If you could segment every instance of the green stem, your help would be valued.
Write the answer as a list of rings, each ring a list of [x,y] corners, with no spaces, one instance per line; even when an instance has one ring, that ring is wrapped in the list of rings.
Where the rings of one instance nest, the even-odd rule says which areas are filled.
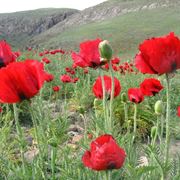
[[[127,103],[125,101],[123,104],[124,109],[124,113],[125,117],[124,115],[125,121],[125,123],[128,123],[127,128],[127,132],[129,132],[129,128],[128,117],[128,110]]]
[[[161,128],[160,139],[162,140],[163,139],[164,129],[164,115],[162,113],[161,118]]]
[[[105,89],[105,84],[103,76],[103,74],[100,70],[100,75],[102,83],[103,97],[103,111],[104,115],[105,127],[105,131],[107,131],[108,130],[108,126],[106,112],[106,102]]]
[[[167,86],[166,91],[167,102],[166,107],[166,133],[165,148],[165,160],[166,164],[167,164],[169,156],[169,152],[170,136],[169,126],[170,112],[170,80],[168,76],[168,74],[166,74],[166,82]]]
[[[133,141],[132,141],[133,143],[136,137],[137,125],[137,105],[135,102],[134,107],[134,124],[133,137]]]
[[[155,142],[156,142],[157,136],[159,136],[159,116],[157,116],[157,122],[156,122],[156,127],[157,129],[156,129],[156,132],[154,137],[152,141],[152,145],[154,147],[155,146]],[[162,141],[160,140],[160,141]],[[160,138],[161,139],[161,138]]]
[[[53,180],[57,179],[55,177],[55,164],[57,151],[56,147],[52,147],[51,152],[51,162],[52,176],[52,180]]]
[[[109,170],[105,171],[105,178],[103,179],[107,180],[111,180],[111,172],[112,171]]]
[[[111,78],[111,83],[112,81],[111,87],[111,91],[110,104],[109,108],[110,110],[109,125],[109,129],[111,130],[109,130],[112,134],[112,129],[114,124],[113,123],[112,117],[113,113],[113,107],[111,106],[113,106],[114,92],[114,81],[113,70],[111,61],[109,61],[109,65]]]
[[[30,110],[31,112],[31,116],[33,124],[35,131],[34,130],[35,135],[36,143],[37,141],[37,146],[39,150],[39,153],[41,161],[41,165],[42,165],[43,159],[42,153],[43,155],[41,145],[39,132],[38,123],[34,114],[33,108],[31,106]],[[42,132],[42,129],[41,130]]]
[[[23,174],[24,176],[26,173],[25,169],[25,165],[24,150],[24,144],[25,146],[24,141],[25,143],[24,139],[23,132],[19,123],[19,115],[17,107],[15,103],[13,105],[14,117],[15,121],[16,129],[18,136],[18,140],[20,144],[20,151],[22,160]]]

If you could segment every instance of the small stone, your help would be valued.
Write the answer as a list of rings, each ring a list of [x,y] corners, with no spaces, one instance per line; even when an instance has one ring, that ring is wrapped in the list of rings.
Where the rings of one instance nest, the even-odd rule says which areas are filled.
[[[27,161],[31,163],[34,159],[39,153],[39,151],[36,147],[36,149],[33,149],[28,151],[24,153],[24,156]]]

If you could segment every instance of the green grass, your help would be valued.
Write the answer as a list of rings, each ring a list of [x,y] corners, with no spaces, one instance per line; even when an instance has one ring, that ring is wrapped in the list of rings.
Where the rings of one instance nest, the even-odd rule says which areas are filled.
[[[139,43],[143,41],[144,39],[149,38],[153,36],[158,36],[166,34],[170,32],[170,31],[174,31],[177,35],[180,35],[180,27],[178,25],[180,18],[179,13],[180,7],[168,7],[166,8],[161,8],[149,10],[144,10],[136,12],[132,12],[112,19],[80,26],[69,29],[61,33],[54,38],[50,38],[41,44],[46,47],[57,46],[68,47],[77,49],[80,42],[89,39],[93,39],[99,37],[103,39],[108,39],[112,44],[115,50],[115,53],[119,54],[126,58],[132,58],[137,51]]]

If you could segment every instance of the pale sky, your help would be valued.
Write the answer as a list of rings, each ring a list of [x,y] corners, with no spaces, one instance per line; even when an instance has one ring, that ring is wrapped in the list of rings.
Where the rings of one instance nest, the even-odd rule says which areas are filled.
[[[105,0],[2,0],[2,2],[0,2],[0,13],[14,12],[19,11],[29,10],[41,8],[47,8],[51,7],[58,8],[72,8],[81,10],[91,6],[96,5],[102,2],[107,1]]]

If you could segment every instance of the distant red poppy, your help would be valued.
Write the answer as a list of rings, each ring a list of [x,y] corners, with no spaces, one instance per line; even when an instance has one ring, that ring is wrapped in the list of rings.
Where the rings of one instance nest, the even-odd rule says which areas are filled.
[[[47,64],[51,63],[51,59],[50,61],[49,59],[45,57],[41,59],[43,60],[42,61]]]
[[[175,70],[180,68],[180,40],[179,38],[175,36],[173,32],[169,33],[171,34],[161,37],[159,37],[146,40],[139,46],[140,53],[135,57],[135,64],[137,68],[138,69],[143,73],[153,74],[157,74],[161,75],[161,74],[173,72]]]
[[[68,75],[65,74],[61,76],[60,79],[63,83],[67,83],[71,82],[71,77]]]
[[[19,51],[15,51],[17,52],[13,52],[13,53],[16,59],[17,58],[20,56],[21,56],[21,52]]]
[[[84,74],[88,74],[89,72],[89,70],[88,69],[84,69]]]
[[[119,64],[120,63],[120,59],[117,57],[115,57],[115,58],[111,60],[112,64]]]
[[[136,103],[136,104],[141,103],[144,99],[144,95],[142,93],[140,88],[130,88],[128,91],[128,97],[130,101]]]
[[[21,101],[25,99],[29,99],[36,95],[39,91],[43,85],[44,81],[44,73],[45,75],[43,64],[35,60],[25,60],[27,61],[19,62],[15,62],[10,64],[6,67],[1,69],[0,72],[0,102],[3,103],[16,103]]]
[[[70,81],[73,83],[75,83],[80,79],[76,77],[77,78],[74,78]]]
[[[70,73],[71,72],[71,68],[67,67],[65,69],[67,73]]]
[[[9,64],[10,63],[14,62],[16,59],[16,58],[15,54],[11,51],[11,47],[10,46],[5,40],[1,40],[0,43],[0,68],[5,66]]]
[[[60,90],[60,86],[54,86],[53,89],[54,92],[58,92]]]
[[[53,75],[46,72],[44,75],[44,78],[46,82],[50,82],[54,80],[54,76]]]
[[[163,89],[163,86],[162,86],[160,81],[154,78],[147,78],[149,79],[145,79],[140,85],[140,88],[143,94],[147,96],[153,96],[159,92]]]
[[[100,76],[97,78],[93,86],[93,92],[96,97],[100,99],[104,98],[103,97],[103,91],[102,82],[102,78],[104,78],[105,92],[107,96],[108,94],[108,99],[110,99],[112,88],[112,81],[111,77],[105,75],[105,76],[102,77]],[[114,78],[114,97],[117,97],[119,94],[121,90],[121,88],[119,80],[115,77]]]
[[[105,170],[118,169],[122,167],[124,163],[126,155],[125,150],[118,146],[118,145],[114,139],[111,135],[106,134],[99,137],[95,140],[91,142],[90,149],[90,150],[85,152],[82,158],[83,165],[91,169],[98,171]]]
[[[177,111],[177,116],[180,117],[180,106],[178,106]]]
[[[40,57],[44,56],[44,54],[45,53],[41,52],[39,54]]]
[[[95,39],[97,40],[91,40],[83,42],[80,45],[80,50],[79,54],[78,54],[74,52],[72,52],[71,56],[73,60],[76,65],[83,68],[86,67],[90,67],[94,68],[100,65],[101,61],[100,63],[100,56],[98,46],[101,41],[100,39]]]

